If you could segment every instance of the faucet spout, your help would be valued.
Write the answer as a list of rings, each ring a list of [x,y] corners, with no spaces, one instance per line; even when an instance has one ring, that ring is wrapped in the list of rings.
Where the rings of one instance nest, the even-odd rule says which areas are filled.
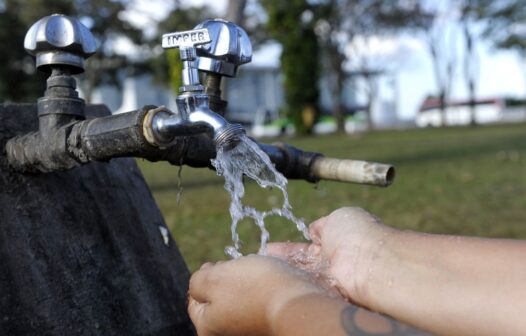
[[[207,134],[213,141],[216,147],[221,147],[226,146],[233,147],[239,142],[240,138],[245,132],[242,126],[238,124],[232,124],[218,114],[209,109],[206,105],[201,105],[190,112],[180,105],[178,113],[174,113],[162,107],[149,111],[144,120],[144,133],[148,141],[152,144],[161,147],[169,146],[177,137],[184,136],[190,136],[200,134]]]
[[[234,147],[240,140],[240,136],[244,134],[245,132],[242,126],[238,124],[231,124],[225,119],[223,117],[207,108],[201,108],[190,114],[189,119],[192,123],[203,123],[209,125],[213,131],[212,134],[212,139],[217,147]]]

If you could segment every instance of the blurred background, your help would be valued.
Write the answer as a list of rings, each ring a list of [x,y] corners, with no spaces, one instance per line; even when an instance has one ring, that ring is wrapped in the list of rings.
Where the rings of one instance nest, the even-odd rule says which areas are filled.
[[[115,113],[129,111],[147,104],[165,105],[174,110],[181,69],[177,51],[161,49],[160,44],[162,33],[190,29],[207,18],[219,17],[238,23],[248,32],[254,47],[253,61],[240,68],[238,77],[227,81],[223,91],[228,103],[227,119],[244,124],[250,135],[268,142],[283,140],[306,150],[321,152],[328,156],[377,161],[395,164],[398,172],[396,182],[388,189],[324,182],[314,185],[299,181],[289,181],[290,200],[296,215],[309,222],[342,206],[360,206],[377,215],[387,224],[401,228],[432,232],[526,239],[526,8],[522,1],[500,0],[392,0],[199,0],[0,0],[0,102],[35,102],[45,89],[45,76],[35,71],[34,60],[22,49],[26,30],[41,17],[57,12],[78,17],[97,37],[99,52],[88,60],[86,72],[78,77],[79,92],[89,103],[104,103]],[[223,180],[210,170],[174,167],[166,164],[139,161],[140,166],[183,254],[192,270],[206,260],[226,258],[222,249],[230,243],[229,195],[222,188]],[[263,190],[247,181],[246,203],[264,209],[282,204],[281,195],[271,190]],[[272,241],[301,239],[293,224],[279,218],[270,218],[268,224]],[[245,252],[256,252],[260,233],[254,224],[247,221],[239,225]]]

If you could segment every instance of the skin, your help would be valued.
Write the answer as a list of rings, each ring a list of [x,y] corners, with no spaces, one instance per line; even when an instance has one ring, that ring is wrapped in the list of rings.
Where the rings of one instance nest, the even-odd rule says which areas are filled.
[[[340,297],[331,294],[323,288],[316,285],[309,274],[277,258],[253,255],[226,262],[204,264],[199,271],[195,272],[190,281],[188,312],[200,336],[223,335],[304,335],[418,335],[411,329],[400,325],[391,319],[350,304]]]
[[[189,297],[189,314],[200,336],[215,335],[263,335],[282,334],[287,327],[284,319],[291,319],[298,318],[290,311],[296,311],[298,305],[315,301],[322,301],[329,307],[341,310],[345,304],[342,300],[335,301],[329,298],[325,292],[310,281],[305,273],[298,269],[291,268],[286,262],[274,258],[252,255],[227,262],[214,264],[209,263],[202,266],[200,270],[194,273],[190,281]]]
[[[330,265],[330,272],[344,296],[360,305],[437,334],[450,335],[517,335],[526,333],[526,320],[523,315],[526,310],[526,245],[524,241],[438,235],[396,230],[383,225],[377,218],[358,208],[342,208],[313,223],[310,228],[313,244],[275,244],[269,247],[270,254],[286,258],[299,249],[318,256],[320,260],[327,259]]]
[[[383,225],[377,218],[358,208],[341,208],[310,225],[311,243],[277,243],[268,245],[268,254],[287,260],[290,264],[272,257],[251,256],[215,265],[207,264],[191,278],[189,314],[201,335],[415,335],[423,333],[398,323],[386,315],[435,334],[450,335],[518,335],[526,332],[526,321],[523,317],[526,307],[526,241],[491,239],[438,235],[396,230]],[[336,297],[326,290],[328,283],[353,305]],[[326,275],[316,277],[300,271],[298,267]],[[357,306],[365,307],[382,314],[373,313]]]

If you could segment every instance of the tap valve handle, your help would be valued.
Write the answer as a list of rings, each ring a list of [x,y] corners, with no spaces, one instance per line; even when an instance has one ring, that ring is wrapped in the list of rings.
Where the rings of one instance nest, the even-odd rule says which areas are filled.
[[[252,44],[246,32],[239,26],[231,22],[220,19],[213,19],[202,22],[194,28],[198,29],[207,28],[211,37],[211,42],[197,47],[197,66],[200,71],[215,74],[220,76],[235,77],[238,67],[243,64],[250,62],[252,58]]]
[[[196,56],[196,46],[203,44],[211,43],[211,41],[208,29],[204,28],[187,31],[177,32],[164,34],[162,37],[162,45],[163,49],[180,48],[180,57],[183,62],[182,80],[183,85],[180,89],[181,92],[196,91],[203,91],[204,87],[200,83],[197,68],[195,64]]]
[[[89,30],[78,19],[60,14],[54,14],[45,17],[33,24],[26,34],[24,42],[24,46],[27,52],[36,57],[36,65],[38,69],[46,73],[50,73],[53,68],[66,70],[73,74],[83,73],[84,69],[84,60],[96,52],[96,43],[95,39]]]

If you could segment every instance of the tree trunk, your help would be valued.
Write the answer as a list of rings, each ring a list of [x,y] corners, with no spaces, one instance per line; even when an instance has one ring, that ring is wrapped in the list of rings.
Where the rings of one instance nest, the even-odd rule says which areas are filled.
[[[242,25],[244,20],[244,10],[246,6],[247,1],[245,0],[229,0],[228,3],[225,18],[228,21],[233,22],[237,24]]]
[[[428,47],[432,58],[433,70],[436,84],[438,92],[439,106],[440,115],[441,119],[441,126],[447,126],[447,110],[446,106],[447,90],[447,80],[443,76],[440,65],[441,60],[439,58],[437,47],[437,43],[431,36],[428,40]]]
[[[468,84],[469,92],[469,96],[470,116],[470,122],[471,126],[475,126],[477,125],[476,114],[475,91],[475,86],[474,81],[470,79],[469,83]]]
[[[345,108],[342,102],[341,96],[342,90],[343,85],[342,84],[343,80],[341,78],[343,75],[343,71],[340,70],[336,75],[336,82],[334,86],[335,88],[333,94],[333,109],[334,115],[336,122],[337,132],[345,133]]]
[[[375,75],[371,75],[365,77],[369,87],[367,97],[366,114],[367,112],[367,130],[372,131],[370,130],[374,130],[374,123],[372,113],[372,106],[374,101],[376,97],[376,85],[374,77],[373,76]]]
[[[327,55],[330,68],[333,78],[333,82],[328,84],[331,92],[333,114],[336,122],[337,132],[345,132],[345,109],[341,98],[345,76],[343,65],[344,58],[340,53],[337,46],[327,48]]]
[[[476,97],[475,86],[475,77],[476,75],[475,62],[474,37],[471,33],[469,26],[468,19],[464,18],[463,26],[463,30],[466,50],[464,56],[464,75],[465,81],[467,85],[469,98],[470,116],[470,123],[473,127],[477,124],[476,117],[476,106],[475,101]]]
[[[441,89],[439,93],[439,98],[438,96],[439,102],[439,107],[441,118],[441,126],[447,126],[448,123],[447,118],[446,94],[444,89]]]

